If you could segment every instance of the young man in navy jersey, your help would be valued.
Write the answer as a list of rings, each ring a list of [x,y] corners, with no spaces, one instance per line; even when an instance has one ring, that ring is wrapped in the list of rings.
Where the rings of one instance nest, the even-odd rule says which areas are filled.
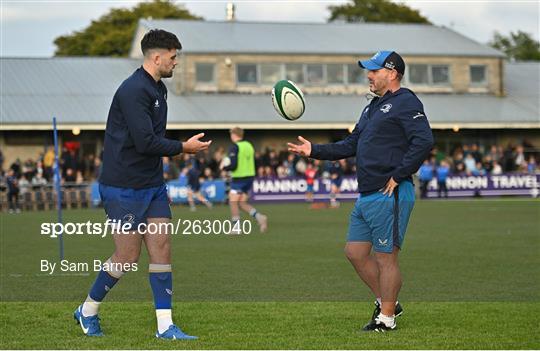
[[[144,57],[143,65],[121,84],[114,96],[109,112],[105,134],[102,172],[99,179],[100,194],[108,218],[121,223],[129,233],[113,233],[115,251],[102,267],[85,301],[76,309],[74,316],[87,336],[103,336],[99,323],[98,309],[101,302],[125,272],[138,261],[143,240],[149,254],[149,281],[153,294],[157,320],[156,337],[166,339],[196,339],[186,334],[172,322],[172,281],[170,236],[167,230],[171,215],[166,186],[164,182],[162,157],[186,153],[193,154],[208,148],[212,141],[200,141],[204,133],[197,134],[185,142],[165,138],[167,115],[167,90],[161,79],[172,77],[177,61],[177,51],[181,49],[181,44],[174,34],[161,30],[151,30],[142,38],[141,47]],[[152,225],[160,230],[156,233],[145,230],[145,225]]]
[[[398,261],[398,253],[402,247],[408,222],[414,203],[414,189],[411,177],[429,155],[433,144],[433,136],[421,102],[411,90],[401,87],[400,82],[405,71],[405,64],[400,55],[393,51],[379,51],[371,59],[359,61],[360,67],[368,70],[369,89],[377,96],[364,109],[352,133],[342,141],[330,144],[313,144],[299,135],[300,144],[288,143],[289,151],[315,159],[336,160],[356,156],[359,197],[351,214],[345,250],[347,257],[360,277],[376,296],[375,309],[370,322],[362,330],[381,332],[396,329],[395,317],[404,312],[396,300],[401,287],[401,276]]]

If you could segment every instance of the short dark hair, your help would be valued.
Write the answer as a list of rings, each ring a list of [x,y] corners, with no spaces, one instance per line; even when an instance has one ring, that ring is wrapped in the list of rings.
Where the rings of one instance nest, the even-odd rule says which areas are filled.
[[[174,49],[181,50],[182,46],[179,40],[175,34],[159,29],[152,29],[144,35],[141,41],[141,49],[144,56],[150,49],[165,49],[169,50]]]

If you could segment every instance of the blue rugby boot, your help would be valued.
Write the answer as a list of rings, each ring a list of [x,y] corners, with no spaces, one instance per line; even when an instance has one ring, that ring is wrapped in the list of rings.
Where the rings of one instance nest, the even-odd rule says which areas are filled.
[[[156,337],[161,339],[178,340],[192,340],[197,339],[197,337],[186,334],[178,327],[176,325],[172,324],[166,331],[160,334],[156,331]]]
[[[99,322],[99,318],[97,315],[86,317],[83,316],[82,311],[82,304],[74,311],[74,318],[81,327],[84,334],[88,336],[103,336]]]

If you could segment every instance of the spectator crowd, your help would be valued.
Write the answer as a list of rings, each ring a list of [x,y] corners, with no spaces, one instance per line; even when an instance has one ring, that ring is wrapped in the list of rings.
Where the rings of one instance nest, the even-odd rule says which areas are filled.
[[[457,146],[449,155],[435,147],[430,156],[419,169],[418,176],[422,185],[422,195],[427,188],[427,183],[433,179],[437,179],[440,188],[444,193],[446,178],[450,175],[474,175],[497,174],[514,172],[534,174],[540,171],[538,160],[539,152],[526,142],[519,145],[509,145],[505,147],[498,145],[485,146],[474,143]],[[331,177],[356,174],[356,166],[354,158],[334,162],[305,159],[288,153],[286,149],[278,150],[267,148],[255,152],[257,177],[273,177],[277,178],[296,177],[304,177],[310,162],[316,171],[316,177]],[[21,194],[29,190],[52,185],[53,179],[54,151],[49,147],[35,159],[17,160],[4,170],[4,157],[0,149],[0,186],[2,190],[8,190],[8,194]],[[227,178],[226,172],[221,170],[220,165],[227,154],[224,147],[220,146],[193,156],[184,154],[173,157],[164,157],[163,162],[165,180],[175,180],[186,174],[191,164],[198,170],[201,181]],[[82,185],[98,178],[101,166],[100,157],[92,154],[81,157],[76,150],[63,148],[59,161],[62,184],[67,186]]]

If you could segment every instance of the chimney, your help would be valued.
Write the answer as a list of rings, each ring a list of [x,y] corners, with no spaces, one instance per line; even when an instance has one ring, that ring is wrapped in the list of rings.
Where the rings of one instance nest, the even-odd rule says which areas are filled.
[[[228,2],[226,6],[226,20],[230,22],[236,21],[235,20],[235,6],[232,2]]]

